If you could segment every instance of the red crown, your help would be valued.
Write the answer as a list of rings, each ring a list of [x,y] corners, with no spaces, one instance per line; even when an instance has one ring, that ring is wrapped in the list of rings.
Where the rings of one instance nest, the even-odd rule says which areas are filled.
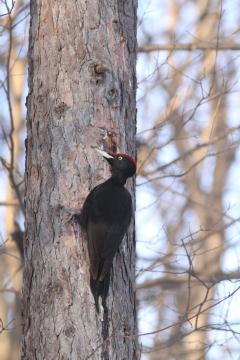
[[[127,158],[136,168],[136,162],[130,155],[121,153],[112,153],[109,155],[113,155],[111,156],[116,157],[121,156]]]

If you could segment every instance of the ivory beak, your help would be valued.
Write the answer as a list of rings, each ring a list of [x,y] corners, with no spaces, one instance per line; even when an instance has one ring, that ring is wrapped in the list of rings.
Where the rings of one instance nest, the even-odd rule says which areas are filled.
[[[106,152],[102,150],[98,149],[95,149],[97,152],[105,158],[108,159],[113,159],[114,157]]]

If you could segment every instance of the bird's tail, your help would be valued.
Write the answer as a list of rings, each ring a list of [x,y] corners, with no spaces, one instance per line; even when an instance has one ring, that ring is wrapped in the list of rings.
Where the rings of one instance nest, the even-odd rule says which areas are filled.
[[[95,302],[96,309],[99,314],[99,299],[100,295],[102,299],[102,304],[105,309],[106,303],[106,299],[108,294],[110,281],[110,272],[108,272],[105,276],[103,280],[104,281],[94,280],[92,277],[90,280],[90,285],[91,289]]]

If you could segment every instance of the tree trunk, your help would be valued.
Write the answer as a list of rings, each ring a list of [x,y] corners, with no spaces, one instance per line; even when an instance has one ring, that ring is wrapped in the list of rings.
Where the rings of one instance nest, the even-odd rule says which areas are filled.
[[[66,222],[64,208],[80,209],[86,196],[91,189],[109,176],[105,162],[100,160],[92,147],[97,147],[109,151],[120,151],[135,155],[135,93],[136,85],[135,72],[136,50],[136,1],[87,1],[79,0],[75,2],[37,0],[31,2],[31,15],[29,57],[29,83],[26,176],[26,218],[25,267],[23,297],[24,324],[23,359],[112,359],[137,359],[136,333],[134,271],[135,267],[135,252],[134,229],[133,223],[114,261],[109,295],[107,303],[108,311],[96,313],[94,302],[89,286],[89,264],[86,240],[78,225]],[[129,189],[133,192],[134,182],[129,180]]]

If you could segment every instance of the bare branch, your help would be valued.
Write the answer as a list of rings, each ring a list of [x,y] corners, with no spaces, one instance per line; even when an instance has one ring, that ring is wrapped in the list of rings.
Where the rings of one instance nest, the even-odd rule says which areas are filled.
[[[192,273],[187,270],[184,273],[188,275],[183,275],[183,273],[176,272],[168,276],[161,278],[152,280],[148,280],[142,283],[136,285],[137,290],[153,288],[154,287],[161,287],[165,289],[169,289],[174,288],[177,286],[181,286],[186,285],[189,280],[189,275],[192,277],[191,284],[199,282],[199,278],[203,284],[207,286],[211,285],[215,285],[223,281],[227,281],[240,280],[240,272],[238,271],[226,273],[221,272],[207,276],[199,273],[192,272]]]
[[[141,53],[147,53],[157,51],[172,51],[170,52],[179,51],[194,51],[198,50],[205,51],[209,50],[230,51],[240,51],[240,44],[231,42],[226,42],[228,43],[221,43],[217,44],[209,43],[197,43],[175,44],[154,44],[150,45],[148,44],[138,47],[138,52]]]

